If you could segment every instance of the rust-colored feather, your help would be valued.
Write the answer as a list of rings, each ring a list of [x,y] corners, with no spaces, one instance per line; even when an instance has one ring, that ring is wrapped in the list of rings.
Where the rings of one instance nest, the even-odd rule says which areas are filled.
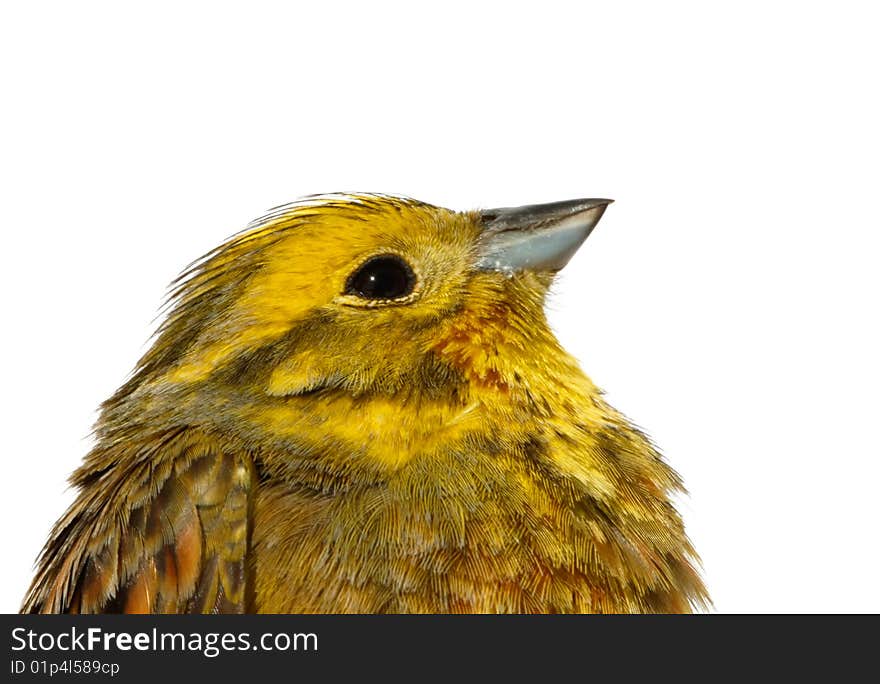
[[[230,544],[230,529],[247,529],[247,498],[251,483],[251,464],[247,455],[226,453],[216,441],[198,430],[177,430],[170,434],[145,435],[139,447],[121,442],[93,452],[80,476],[89,478],[96,464],[113,463],[114,467],[89,485],[54,531],[40,561],[40,567],[23,606],[25,612],[125,612],[130,613],[212,611],[240,612],[244,609],[242,585],[246,564],[244,544]],[[162,459],[156,467],[144,460],[144,454]]]

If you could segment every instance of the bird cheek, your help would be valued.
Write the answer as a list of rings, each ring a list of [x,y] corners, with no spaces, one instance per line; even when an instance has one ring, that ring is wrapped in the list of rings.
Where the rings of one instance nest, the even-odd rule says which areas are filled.
[[[321,388],[340,384],[343,378],[338,370],[332,368],[328,360],[310,352],[303,352],[277,366],[270,376],[266,392],[271,396],[293,396],[306,393]]]

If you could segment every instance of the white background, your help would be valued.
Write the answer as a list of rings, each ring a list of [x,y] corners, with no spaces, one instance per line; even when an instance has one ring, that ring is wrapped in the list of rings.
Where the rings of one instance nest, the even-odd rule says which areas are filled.
[[[556,3],[531,3],[240,3],[235,10],[222,3],[4,3],[0,23],[2,78],[0,177],[2,248],[2,544],[0,611],[16,611],[50,526],[73,498],[64,481],[86,452],[97,405],[120,384],[144,349],[167,283],[189,262],[270,207],[316,191],[360,190],[399,193],[458,209],[603,195],[617,200],[562,277],[550,306],[551,324],[616,406],[651,433],[692,492],[681,504],[718,612],[880,612],[878,521],[878,278],[880,158],[877,18],[866,3],[700,3]]]

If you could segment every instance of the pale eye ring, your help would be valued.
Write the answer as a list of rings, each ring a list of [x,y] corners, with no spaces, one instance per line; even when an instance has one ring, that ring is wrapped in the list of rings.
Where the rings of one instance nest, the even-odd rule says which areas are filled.
[[[349,276],[345,288],[345,294],[369,300],[392,300],[404,298],[413,292],[416,284],[416,277],[411,267],[400,256],[393,254],[382,254],[370,258]]]

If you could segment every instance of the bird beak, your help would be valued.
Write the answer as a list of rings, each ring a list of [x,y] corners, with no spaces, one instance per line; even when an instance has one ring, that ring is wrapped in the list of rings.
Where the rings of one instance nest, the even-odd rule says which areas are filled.
[[[523,270],[555,272],[563,268],[595,227],[607,207],[613,200],[601,199],[578,199],[573,200],[527,206],[486,210],[481,213],[484,229],[478,240],[478,269],[510,273]]]

